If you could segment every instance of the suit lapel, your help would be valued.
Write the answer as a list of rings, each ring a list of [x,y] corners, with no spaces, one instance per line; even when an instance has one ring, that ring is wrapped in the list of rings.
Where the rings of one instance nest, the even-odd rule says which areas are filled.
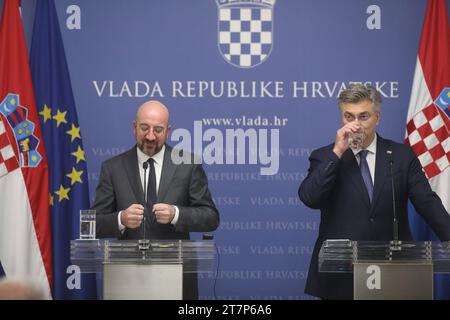
[[[379,136],[377,138],[376,162],[375,165],[375,178],[374,185],[373,198],[371,212],[372,213],[379,198],[382,192],[385,181],[389,173],[389,160],[386,152],[388,148],[386,141]]]
[[[136,147],[134,147],[127,152],[126,156],[123,161],[124,167],[126,171],[128,179],[134,194],[138,202],[142,204],[144,203],[144,199],[142,185],[140,176],[138,168],[138,163]]]
[[[354,185],[356,191],[363,200],[367,207],[370,207],[370,203],[369,196],[366,189],[358,164],[352,150],[348,149],[343,155],[342,158],[344,166],[344,179],[350,179]]]
[[[158,192],[157,199],[158,202],[162,202],[169,188],[170,183],[176,170],[176,167],[171,158],[172,148],[166,145],[166,147],[164,155],[164,160],[161,175]]]

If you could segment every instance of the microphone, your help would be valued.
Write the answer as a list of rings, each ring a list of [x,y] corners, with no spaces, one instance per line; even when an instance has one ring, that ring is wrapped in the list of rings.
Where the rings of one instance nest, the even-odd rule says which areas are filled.
[[[398,244],[398,224],[396,208],[396,198],[394,181],[393,168],[393,154],[392,150],[387,150],[386,153],[388,155],[389,159],[390,169],[391,181],[392,193],[393,213],[393,236],[394,244]]]

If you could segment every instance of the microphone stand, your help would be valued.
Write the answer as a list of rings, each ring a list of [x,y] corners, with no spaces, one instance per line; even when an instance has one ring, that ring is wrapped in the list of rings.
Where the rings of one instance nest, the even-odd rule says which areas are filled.
[[[144,259],[145,261],[146,256],[146,252],[149,248],[149,240],[146,239],[146,230],[145,226],[146,222],[146,216],[145,212],[147,208],[147,181],[146,172],[148,167],[148,163],[147,161],[143,163],[144,175],[144,212],[142,226],[141,224],[143,239],[138,240],[139,248],[139,249],[142,253],[142,259]]]
[[[396,208],[396,199],[395,188],[393,170],[393,163],[392,152],[391,150],[387,150],[386,152],[389,156],[390,171],[391,179],[392,196],[393,210],[393,241],[391,241],[391,250],[396,251],[400,251],[401,249],[401,241],[399,241],[398,236],[398,224]]]

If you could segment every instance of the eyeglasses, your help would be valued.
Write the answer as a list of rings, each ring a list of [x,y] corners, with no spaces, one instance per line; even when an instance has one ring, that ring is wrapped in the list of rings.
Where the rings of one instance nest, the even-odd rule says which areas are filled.
[[[365,112],[362,113],[356,116],[350,113],[346,112],[345,112],[343,116],[346,121],[349,122],[355,121],[356,119],[361,122],[364,122],[370,119],[375,113]]]
[[[152,130],[153,134],[157,135],[161,134],[165,131],[165,127],[159,126],[155,126],[153,127],[146,124],[138,124],[137,127],[141,133],[146,134],[148,134],[149,131]]]

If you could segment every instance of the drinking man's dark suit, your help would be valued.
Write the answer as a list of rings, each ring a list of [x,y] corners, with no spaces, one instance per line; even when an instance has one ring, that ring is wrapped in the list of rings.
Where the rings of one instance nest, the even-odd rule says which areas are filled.
[[[372,202],[371,203],[354,153],[349,148],[339,159],[333,151],[334,144],[315,150],[310,157],[310,166],[308,175],[299,188],[299,197],[309,207],[321,210],[321,219],[318,237],[313,252],[305,292],[309,294],[327,299],[353,299],[353,283],[352,274],[318,273],[318,254],[323,241],[327,239],[376,240],[393,240],[393,213],[391,180],[389,164],[390,156],[387,151],[391,150],[392,156],[400,240],[413,240],[409,225],[407,209],[407,203],[408,197],[417,211],[433,229],[441,240],[450,240],[450,217],[443,206],[441,200],[432,190],[422,170],[421,164],[410,147],[382,138],[378,135],[377,142],[374,185]]]

